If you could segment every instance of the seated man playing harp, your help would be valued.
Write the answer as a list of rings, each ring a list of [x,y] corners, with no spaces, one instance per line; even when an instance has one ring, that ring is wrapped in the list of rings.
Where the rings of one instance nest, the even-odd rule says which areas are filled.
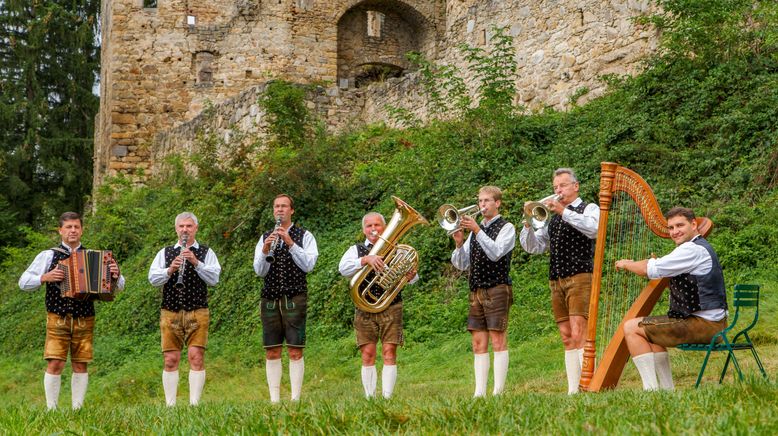
[[[555,170],[552,181],[554,193],[559,197],[558,201],[547,201],[547,205],[554,214],[548,225],[534,231],[526,220],[520,234],[520,245],[530,254],[540,254],[550,251],[549,284],[551,291],[551,306],[565,350],[565,365],[568,384],[568,394],[577,393],[582,370],[583,351],[586,338],[595,245],[600,217],[600,210],[597,204],[584,202],[579,196],[579,181],[571,168],[560,168]]]
[[[510,276],[511,257],[515,244],[515,227],[500,216],[499,210],[502,196],[501,190],[495,186],[484,186],[478,192],[478,206],[484,218],[480,225],[472,218],[466,215],[461,218],[462,228],[472,231],[465,240],[462,229],[451,234],[457,247],[452,254],[451,261],[454,267],[463,271],[469,270],[469,309],[467,327],[471,334],[474,357],[475,388],[474,397],[486,397],[490,362],[488,347],[490,340],[494,356],[494,382],[493,395],[498,395],[503,392],[509,364],[507,329],[510,308],[513,303],[512,283]]]
[[[668,315],[643,317],[627,320],[624,325],[625,340],[634,363],[641,377],[645,390],[667,389],[672,390],[674,386],[666,347],[672,347],[684,343],[709,343],[714,335],[727,327],[727,309],[726,294],[722,269],[717,256],[710,244],[699,234],[694,213],[691,209],[676,207],[666,212],[668,230],[677,248],[662,258],[636,261],[628,259],[618,260],[615,265],[617,270],[625,270],[652,279],[671,277]]]
[[[403,345],[403,311],[402,294],[400,291],[385,311],[374,313],[370,313],[356,308],[354,318],[357,346],[360,350],[362,359],[361,377],[366,399],[375,397],[377,381],[377,373],[375,365],[378,340],[382,342],[382,396],[387,399],[392,396],[397,376],[396,355],[397,347]],[[384,217],[376,212],[371,212],[362,217],[362,231],[367,239],[362,243],[352,245],[344,254],[339,263],[339,272],[345,277],[351,278],[367,265],[376,272],[383,272],[385,265],[382,256],[368,254],[384,231],[386,224]],[[414,283],[419,279],[414,269],[407,272],[408,284]],[[361,291],[367,283],[363,282],[360,286]],[[383,292],[374,295],[378,299]]]

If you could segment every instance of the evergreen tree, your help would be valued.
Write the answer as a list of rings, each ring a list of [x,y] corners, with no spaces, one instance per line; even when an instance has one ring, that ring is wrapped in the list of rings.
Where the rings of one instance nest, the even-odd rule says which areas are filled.
[[[0,108],[0,206],[0,223],[15,225],[0,232],[0,247],[19,242],[20,235],[12,229],[19,225],[50,225],[52,219],[65,210],[83,211],[85,198],[91,191],[94,119],[100,101],[93,93],[99,70],[98,16],[100,0],[0,0]]]

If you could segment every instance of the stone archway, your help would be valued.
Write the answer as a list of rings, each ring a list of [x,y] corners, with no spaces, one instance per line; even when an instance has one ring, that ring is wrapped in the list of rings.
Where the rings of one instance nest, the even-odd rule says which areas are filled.
[[[410,66],[405,54],[411,51],[416,51],[428,54],[434,46],[434,30],[433,23],[414,7],[402,1],[396,0],[363,0],[355,3],[341,15],[337,25],[337,62],[339,87],[344,88],[362,86],[370,82],[372,78],[380,79],[387,76],[398,76]]]

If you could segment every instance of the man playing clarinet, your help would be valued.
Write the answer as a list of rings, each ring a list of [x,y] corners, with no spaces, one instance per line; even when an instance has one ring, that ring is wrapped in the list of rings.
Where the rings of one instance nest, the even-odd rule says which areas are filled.
[[[285,194],[280,194],[273,201],[273,214],[277,223],[276,228],[263,234],[256,247],[253,266],[257,275],[265,279],[261,293],[260,312],[263,330],[263,342],[266,353],[266,374],[271,402],[276,403],[280,401],[280,384],[282,373],[282,363],[281,356],[284,343],[286,343],[290,363],[289,374],[292,401],[300,401],[304,372],[303,350],[305,345],[305,327],[307,315],[307,274],[314,268],[318,255],[316,240],[308,230],[293,225],[292,218],[295,211],[292,198]]]
[[[204,358],[207,343],[210,315],[208,307],[208,287],[218,284],[221,267],[213,250],[197,241],[198,219],[192,212],[183,212],[176,217],[174,222],[178,240],[176,244],[162,249],[158,252],[149,270],[148,279],[153,286],[162,288],[162,304],[160,318],[161,342],[164,361],[162,379],[167,407],[175,406],[179,377],[178,369],[182,350],[186,345],[190,369],[189,373],[190,405],[197,405],[201,398],[206,376]]]

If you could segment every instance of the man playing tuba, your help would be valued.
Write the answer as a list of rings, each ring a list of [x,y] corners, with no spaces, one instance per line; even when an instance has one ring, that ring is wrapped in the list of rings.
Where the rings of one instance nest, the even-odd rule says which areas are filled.
[[[456,268],[463,271],[469,270],[470,304],[467,327],[471,334],[474,356],[475,388],[474,397],[485,397],[486,393],[490,363],[488,348],[490,339],[494,355],[494,396],[502,393],[507,375],[509,362],[507,343],[507,328],[510,307],[513,301],[510,273],[511,254],[515,245],[515,229],[513,225],[502,218],[499,212],[501,201],[501,190],[494,186],[484,186],[478,192],[478,206],[484,215],[480,227],[471,216],[461,216],[461,226],[472,231],[465,241],[462,229],[451,234],[457,246],[452,254],[451,261]]]
[[[399,292],[385,311],[374,313],[369,313],[356,308],[354,322],[357,344],[361,352],[362,360],[361,378],[366,398],[374,398],[377,382],[377,372],[375,366],[378,340],[382,343],[383,368],[382,373],[382,396],[388,399],[392,395],[397,376],[396,357],[396,348],[403,343],[403,331],[402,296]],[[362,230],[366,238],[364,242],[349,247],[340,260],[339,271],[345,277],[352,277],[367,264],[377,273],[383,272],[386,266],[381,256],[368,254],[384,231],[386,224],[384,217],[376,212],[371,212],[362,217]],[[414,268],[406,273],[407,283],[414,283],[419,279]],[[380,298],[382,291],[374,288],[373,294],[376,298]],[[363,281],[359,288],[363,287],[369,282]]]

